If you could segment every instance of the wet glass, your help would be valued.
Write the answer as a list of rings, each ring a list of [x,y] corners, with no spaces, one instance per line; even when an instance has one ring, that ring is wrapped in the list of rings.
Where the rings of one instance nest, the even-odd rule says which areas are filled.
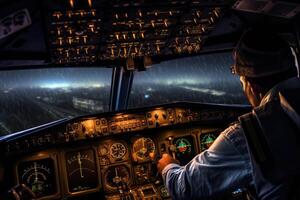
[[[225,53],[205,54],[193,57],[184,58],[168,61],[153,65],[148,71],[136,72],[134,78],[128,105],[129,108],[140,107],[172,102],[177,101],[188,101],[205,103],[226,104],[248,104],[239,81],[239,77],[232,74],[230,68],[233,62],[231,52]]]
[[[112,68],[52,68],[50,69],[40,69],[24,70],[4,71],[0,71],[0,135],[8,134],[40,125],[60,119],[82,115],[86,114],[97,113],[108,111],[109,107],[109,100],[111,84]]]

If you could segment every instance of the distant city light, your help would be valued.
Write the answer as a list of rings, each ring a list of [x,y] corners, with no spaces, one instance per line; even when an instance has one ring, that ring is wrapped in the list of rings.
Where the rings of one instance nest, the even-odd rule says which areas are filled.
[[[41,83],[40,88],[56,89],[60,89],[75,88],[100,88],[105,86],[105,84],[99,83],[95,83],[93,82],[89,83],[83,82],[85,83],[69,83],[65,82],[61,83],[57,82],[52,82],[50,83],[46,82],[42,84]]]
[[[144,96],[147,100],[150,96],[149,94],[145,94]]]
[[[69,83],[45,83],[43,84],[39,87],[44,88],[54,89],[59,88],[67,88],[71,86]]]
[[[218,90],[203,88],[198,88],[194,87],[182,86],[184,87],[180,87],[182,88],[193,91],[198,92],[205,93],[216,96],[221,96],[226,95],[226,92]]]

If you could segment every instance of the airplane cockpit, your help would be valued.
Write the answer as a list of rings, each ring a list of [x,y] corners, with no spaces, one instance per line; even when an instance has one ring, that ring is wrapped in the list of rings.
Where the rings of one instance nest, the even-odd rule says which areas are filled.
[[[300,56],[300,25],[299,21],[300,5],[296,0],[283,1],[249,0],[110,0],[0,0],[0,7],[0,199],[7,199],[8,190],[16,185],[25,184],[35,195],[35,200],[94,200],[98,199],[119,200],[156,200],[171,199],[163,180],[157,169],[157,162],[165,152],[169,154],[183,166],[190,162],[196,155],[207,150],[222,131],[238,120],[238,117],[251,111],[251,107],[244,94],[238,77],[233,75],[230,68],[233,62],[232,52],[244,31],[251,27],[272,29],[286,39],[294,53],[296,63]],[[249,199],[246,188],[238,185],[218,199],[242,200]]]

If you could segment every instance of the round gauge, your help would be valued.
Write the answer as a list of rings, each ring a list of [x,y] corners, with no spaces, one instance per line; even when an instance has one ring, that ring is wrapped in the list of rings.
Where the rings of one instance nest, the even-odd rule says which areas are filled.
[[[124,165],[120,165],[116,166],[112,166],[108,168],[105,172],[104,178],[105,180],[105,185],[113,189],[115,189],[120,186],[126,184],[128,184],[130,180],[130,175],[129,168]]]
[[[72,192],[82,191],[90,189],[96,188],[98,184],[97,171],[94,152],[91,148],[86,150],[76,151],[72,152],[68,152],[66,155],[66,159],[67,169],[68,179],[69,191]]]
[[[142,137],[142,138],[137,139],[133,144],[133,154],[132,152],[133,160],[136,161],[143,161],[154,160],[155,156],[155,144],[151,138]]]
[[[200,141],[201,151],[203,151],[209,148],[213,143],[217,137],[216,135],[211,133],[212,134],[207,134],[200,136]]]
[[[176,143],[175,143],[177,151],[182,154],[188,153],[191,152],[191,144],[187,139],[183,138],[176,140]]]
[[[56,179],[55,180],[56,175],[54,165],[54,160],[50,158],[45,158],[47,159],[43,159],[34,161],[29,161],[23,162],[18,165],[18,169],[19,183],[23,183],[27,185],[35,194],[38,197],[42,197],[52,195],[56,193],[57,192]]]
[[[127,149],[124,144],[117,142],[115,143],[113,143],[110,148],[110,154],[112,158],[116,160],[120,160],[126,155],[127,151]]]

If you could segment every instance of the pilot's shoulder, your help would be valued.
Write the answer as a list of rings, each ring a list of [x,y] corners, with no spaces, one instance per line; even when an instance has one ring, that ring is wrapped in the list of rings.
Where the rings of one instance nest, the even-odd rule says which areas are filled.
[[[242,128],[239,122],[237,122],[231,125],[221,133],[226,138],[241,152],[244,153],[248,152],[247,149],[246,140],[243,129]]]
[[[241,127],[239,123],[236,123],[231,125],[226,129],[225,129],[215,141],[209,149],[210,151],[215,152],[221,152],[222,155],[235,155],[239,154],[239,156],[244,156],[248,153],[247,148],[246,142],[243,136],[243,132]]]
[[[225,137],[229,138],[229,139],[234,137],[234,138],[243,134],[243,130],[239,122],[234,122],[236,123],[231,124],[228,128],[223,131],[222,133]]]

